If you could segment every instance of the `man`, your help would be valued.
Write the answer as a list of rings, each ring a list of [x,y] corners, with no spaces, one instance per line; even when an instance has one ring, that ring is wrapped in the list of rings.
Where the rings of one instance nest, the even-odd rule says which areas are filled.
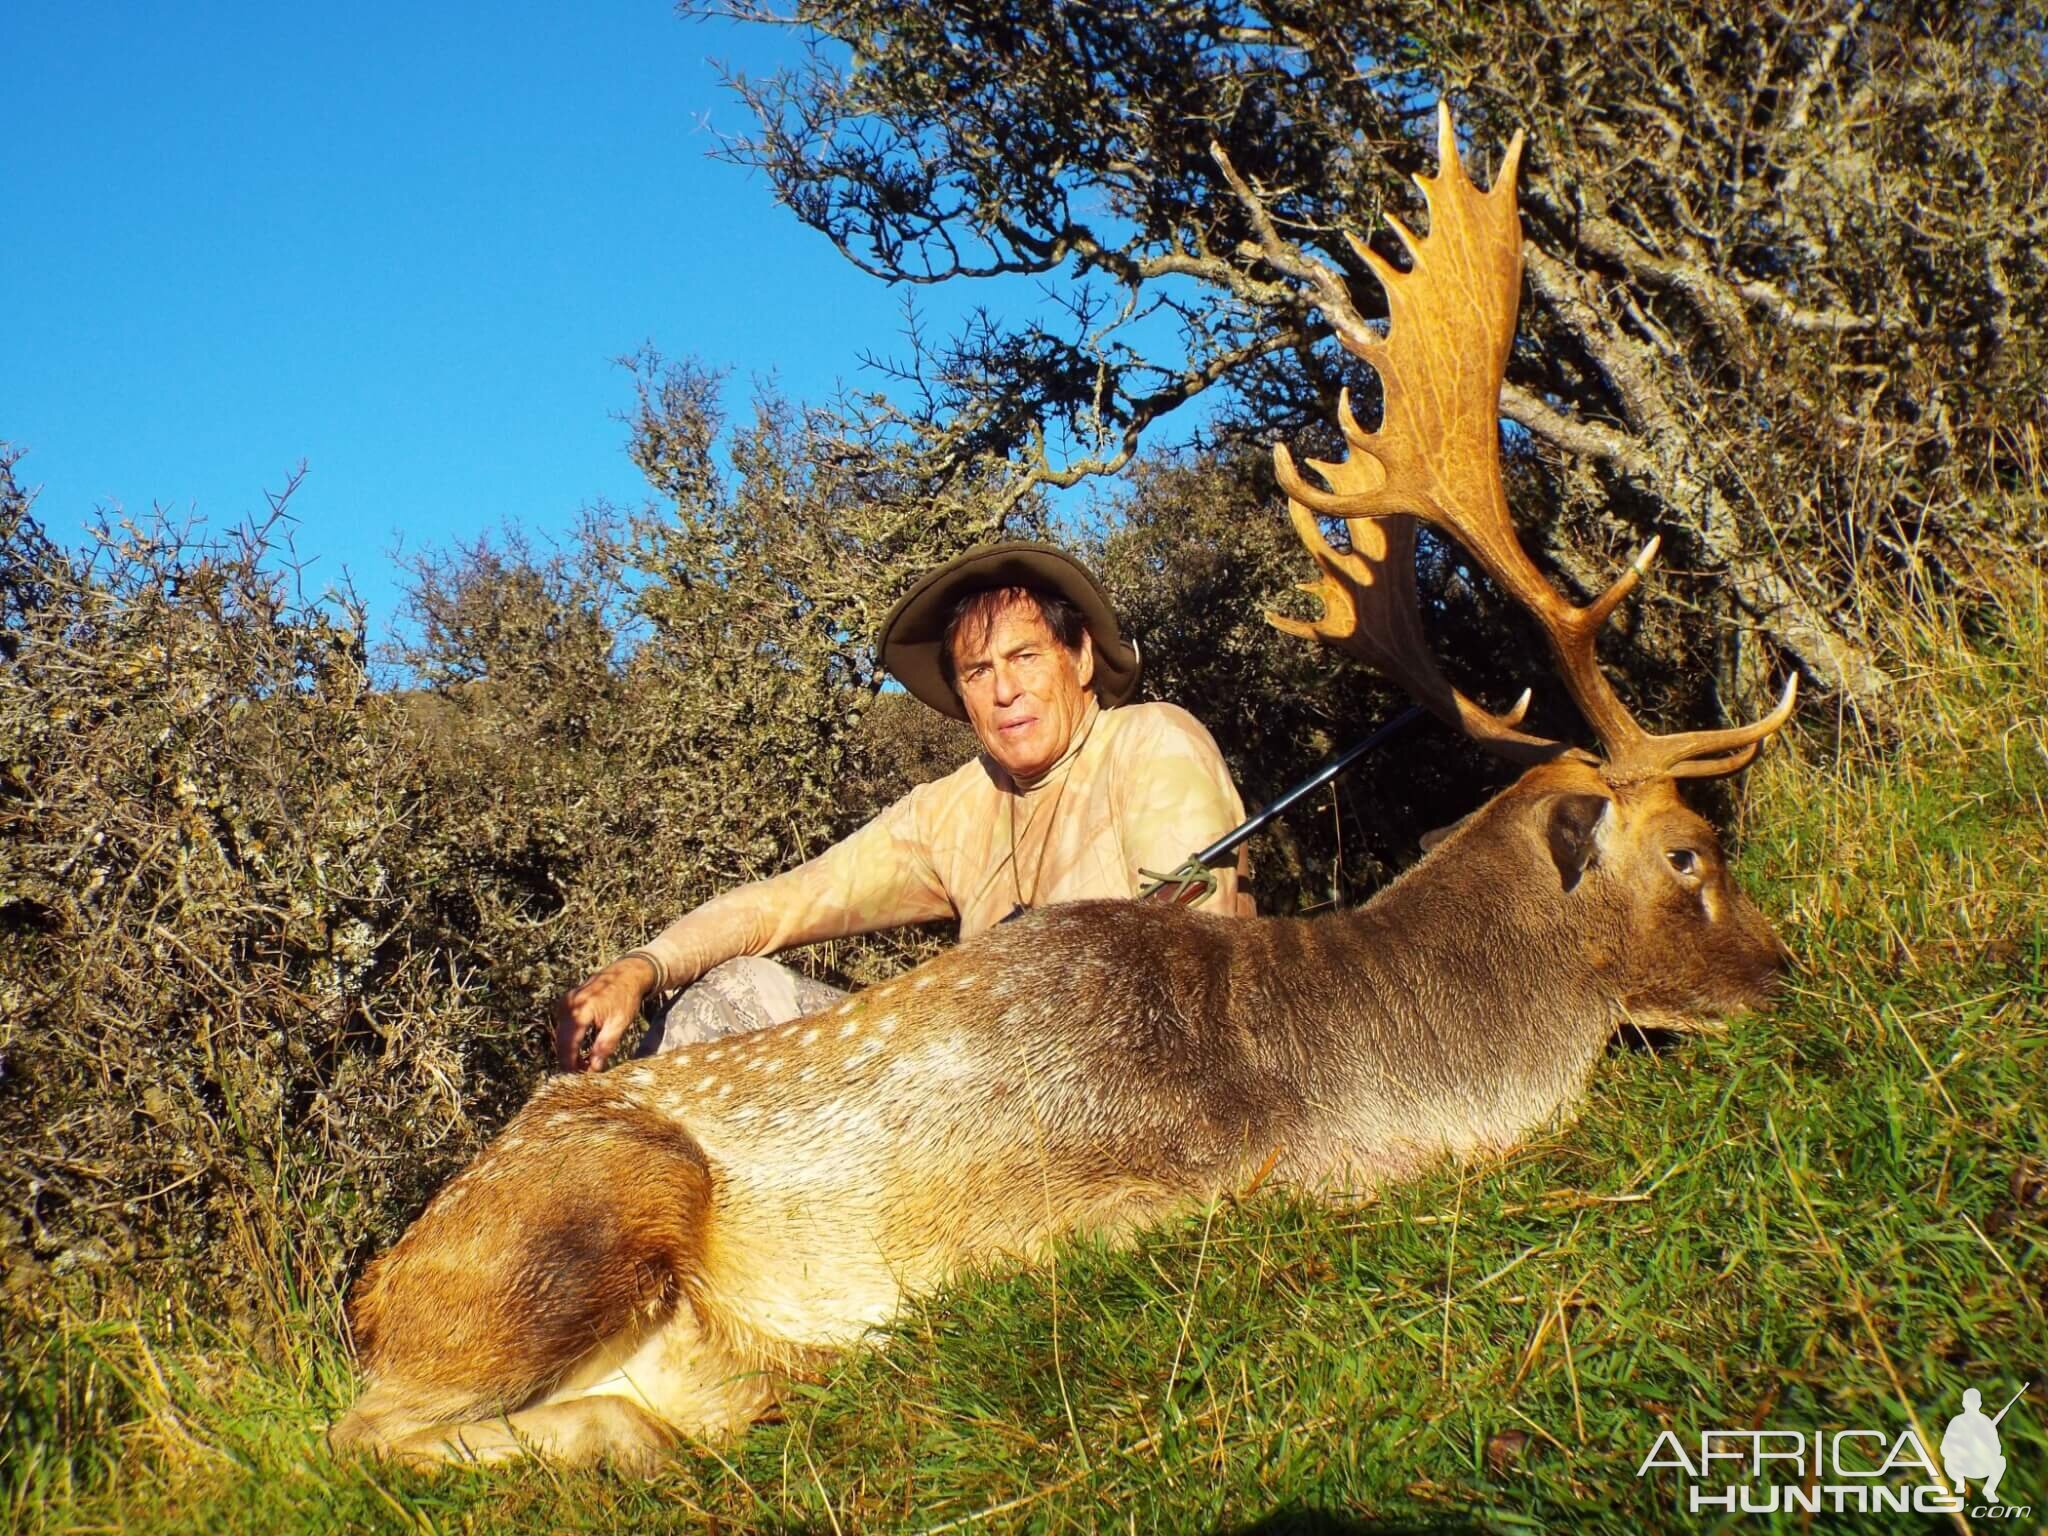
[[[813,941],[953,917],[964,939],[1024,910],[1060,902],[1135,896],[1146,872],[1166,873],[1243,820],[1241,801],[1211,736],[1187,711],[1165,703],[1128,704],[1140,675],[1138,652],[1123,636],[1105,595],[1081,563],[1049,545],[1012,541],[979,548],[926,575],[892,608],[879,638],[883,664],[917,699],[973,726],[982,754],[944,779],[920,786],[832,848],[789,873],[738,888],[702,905],[566,994],[555,1006],[558,1054],[565,1070],[602,1068],[649,995],[687,988],[642,1046],[643,1054],[779,1022],[822,1008],[840,994],[760,957]],[[1202,906],[1225,914],[1240,910],[1235,870],[1225,869]]]

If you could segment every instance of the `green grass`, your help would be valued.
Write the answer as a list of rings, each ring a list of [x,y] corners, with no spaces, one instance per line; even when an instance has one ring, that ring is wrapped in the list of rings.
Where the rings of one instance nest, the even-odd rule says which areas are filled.
[[[1713,1520],[1679,1514],[1671,1474],[1634,1475],[1660,1428],[1924,1426],[1932,1440],[1968,1384],[1997,1404],[2030,1379],[2035,1389],[2004,1421],[2007,1501],[2034,1506],[2019,1528],[2040,1529],[2048,1503],[2048,1142],[2042,1094],[2048,1042],[2048,642],[2038,590],[2003,614],[1994,644],[1919,631],[1900,638],[1901,713],[1887,740],[1836,743],[1812,728],[1751,772],[1740,870],[1802,962],[1787,1001],[1716,1036],[1609,1053],[1580,1120],[1497,1164],[1447,1171],[1367,1205],[1334,1210],[1264,1196],[1218,1206],[1116,1254],[1076,1245],[1043,1270],[983,1277],[913,1310],[886,1349],[861,1354],[734,1446],[682,1454],[652,1482],[543,1468],[428,1476],[326,1457],[317,1430],[351,1390],[331,1296],[278,1296],[273,1317],[237,1332],[183,1303],[64,1321],[43,1341],[13,1335],[0,1431],[0,1524],[15,1530],[488,1531],[976,1529],[987,1530],[1713,1529]],[[1900,1529],[1899,1517],[1821,1517],[1832,1528]]]

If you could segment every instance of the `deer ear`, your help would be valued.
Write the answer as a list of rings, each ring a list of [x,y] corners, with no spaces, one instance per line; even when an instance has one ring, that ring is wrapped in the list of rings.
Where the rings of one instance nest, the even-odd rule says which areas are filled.
[[[1547,830],[1548,847],[1567,891],[1571,891],[1598,855],[1598,829],[1612,802],[1607,797],[1591,794],[1564,794],[1551,802]]]
[[[1475,812],[1442,826],[1423,832],[1418,841],[1423,852],[1430,852],[1464,826]]]

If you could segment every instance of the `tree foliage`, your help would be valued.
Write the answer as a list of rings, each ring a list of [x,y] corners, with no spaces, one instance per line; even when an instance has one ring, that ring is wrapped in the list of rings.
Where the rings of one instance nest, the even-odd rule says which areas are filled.
[[[156,519],[105,522],[80,555],[47,538],[9,452],[0,452],[0,1228],[0,1260],[11,1278],[107,1272],[204,1280],[248,1316],[266,1286],[334,1286],[470,1154],[544,1068],[548,1000],[699,901],[812,854],[881,808],[915,753],[921,777],[946,748],[918,726],[870,726],[879,688],[871,632],[907,577],[1025,515],[903,473],[905,423],[797,411],[771,399],[728,435],[705,370],[641,357],[630,447],[655,496],[641,509],[596,508],[558,549],[508,536],[413,559],[410,638],[387,658],[415,687],[378,688],[358,611],[345,597],[307,598],[292,575],[284,495],[266,520],[219,537]],[[928,935],[810,951],[802,961],[851,984],[929,952]]]
[[[1033,482],[1067,483],[1125,467],[1159,424],[1203,395],[1226,397],[1212,424],[1224,438],[1324,438],[1340,386],[1371,402],[1375,383],[1331,342],[1333,292],[1368,318],[1385,310],[1344,236],[1355,232],[1400,261],[1382,215],[1416,216],[1406,177],[1429,166],[1428,110],[1448,92],[1481,175],[1516,129],[1531,135],[1523,186],[1528,276],[1523,326],[1502,403],[1533,483],[1520,508],[1543,555],[1582,595],[1600,589],[1622,555],[1659,531],[1680,599],[1715,622],[1663,627],[1666,663],[1728,684],[1750,681],[1738,639],[1753,628],[1817,682],[1867,706],[1883,686],[1853,594],[1859,572],[1893,570],[1923,589],[1952,590],[1959,554],[1981,547],[2038,559],[2042,531],[1986,526],[1971,493],[2015,472],[2015,443],[2048,388],[2040,340],[2048,297],[2048,154],[2037,128],[2047,35],[2038,9],[1946,2],[1643,7],[1618,0],[1493,0],[1490,4],[991,0],[684,0],[682,11],[802,28],[817,44],[803,68],[733,83],[759,122],[729,153],[764,172],[789,208],[868,272],[911,285],[1011,274],[1058,280],[1059,304],[1005,325],[984,317],[925,362],[956,430]]]
[[[270,1272],[319,1246],[346,1256],[390,1199],[414,1196],[418,1168],[475,1145],[468,1128],[506,1090],[503,1026],[486,1020],[457,936],[475,915],[461,908],[483,858],[430,824],[428,765],[404,719],[371,690],[358,612],[304,599],[280,564],[283,496],[267,521],[212,540],[160,520],[100,523],[85,553],[63,551],[40,528],[8,458],[0,477],[7,590],[0,700],[0,1169],[7,1268],[89,1269],[117,1260],[216,1275]],[[287,1163],[303,1171],[287,1214],[273,1182]],[[419,1152],[398,1156],[400,1126]]]

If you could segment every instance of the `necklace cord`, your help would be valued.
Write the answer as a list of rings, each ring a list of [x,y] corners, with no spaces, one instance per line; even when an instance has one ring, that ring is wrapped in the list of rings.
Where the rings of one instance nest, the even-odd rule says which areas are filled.
[[[1059,773],[1059,782],[1045,817],[1046,826],[1041,841],[1028,899],[1022,885],[1019,856],[1019,835],[1016,823],[1016,795],[1009,796],[1007,805],[1010,852],[1009,863],[1017,909],[1029,909],[1033,906],[1042,884],[1043,866],[1048,856],[1058,813],[1073,772],[1086,748],[1101,714],[1097,707],[1091,710],[1087,726],[1079,742],[1071,748]],[[1035,805],[1023,831],[1026,838],[1040,818]]]

